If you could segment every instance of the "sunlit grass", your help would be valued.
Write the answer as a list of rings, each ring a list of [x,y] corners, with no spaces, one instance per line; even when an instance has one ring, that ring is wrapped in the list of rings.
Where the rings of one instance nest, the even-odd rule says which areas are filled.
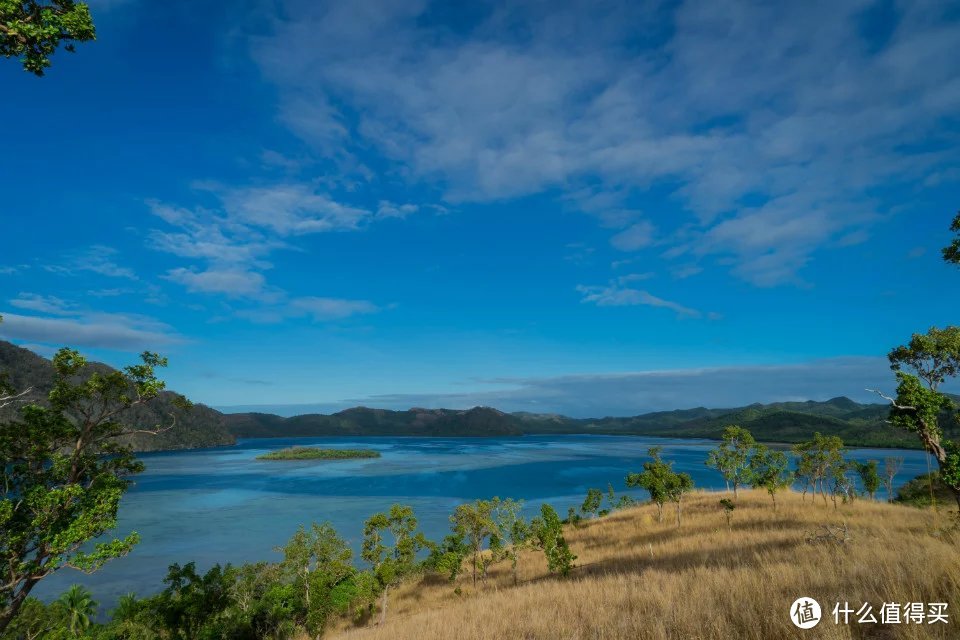
[[[960,638],[960,533],[943,531],[950,523],[947,514],[861,500],[835,509],[795,493],[781,495],[776,513],[766,493],[744,491],[728,527],[717,493],[696,493],[685,501],[683,528],[677,529],[670,510],[665,510],[664,523],[658,523],[654,506],[640,506],[567,529],[566,536],[577,558],[577,568],[567,580],[550,576],[541,553],[528,551],[521,560],[516,588],[508,564],[493,567],[488,583],[472,590],[469,578],[460,580],[461,595],[454,594],[454,585],[430,576],[409,582],[392,592],[387,621],[384,626],[357,626],[346,619],[336,622],[328,635],[397,640],[516,638],[758,639],[791,638]],[[868,601],[877,613],[884,602],[948,602],[950,625],[835,625],[831,613],[836,602],[848,602],[855,610]],[[824,608],[824,619],[813,631],[794,628],[787,613],[791,603],[801,595],[817,599]],[[823,525],[845,525],[850,539],[845,543],[807,540],[824,533]]]

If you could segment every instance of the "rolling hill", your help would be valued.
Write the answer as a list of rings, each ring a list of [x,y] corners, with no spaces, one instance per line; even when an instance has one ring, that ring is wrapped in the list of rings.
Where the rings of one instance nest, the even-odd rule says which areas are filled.
[[[174,393],[165,392],[150,404],[130,409],[123,417],[127,422],[147,428],[169,423],[172,418],[176,417],[176,424],[172,429],[156,435],[136,434],[127,437],[125,441],[138,451],[185,449],[235,444],[235,438],[228,430],[223,414],[202,404],[197,404],[187,411],[173,405]],[[52,369],[50,361],[29,350],[5,341],[0,341],[0,373],[5,373],[15,389],[33,389],[26,399],[32,402],[43,403],[52,385]],[[10,406],[0,411],[0,419],[11,419],[16,417],[16,407]],[[92,370],[111,371],[111,367],[98,363],[91,363]]]

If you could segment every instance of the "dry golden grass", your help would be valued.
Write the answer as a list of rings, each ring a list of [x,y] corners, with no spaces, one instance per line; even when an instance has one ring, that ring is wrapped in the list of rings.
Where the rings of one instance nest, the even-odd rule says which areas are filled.
[[[454,595],[452,585],[429,575],[392,591],[385,625],[358,627],[346,620],[337,622],[327,635],[362,640],[497,639],[691,639],[870,638],[895,639],[960,638],[960,534],[939,532],[948,525],[947,514],[864,501],[835,508],[801,501],[799,494],[782,495],[778,512],[774,512],[767,494],[743,491],[729,529],[715,493],[696,493],[685,501],[683,528],[676,529],[672,510],[665,509],[664,523],[657,523],[653,506],[641,506],[566,530],[566,536],[577,558],[575,571],[566,579],[548,575],[542,553],[528,552],[520,562],[520,585],[514,588],[508,564],[494,567],[487,583],[472,591],[469,575],[461,579],[462,595]],[[856,611],[864,601],[873,604],[876,617],[883,602],[947,602],[950,624],[923,625],[834,624],[831,612],[837,602],[848,602]],[[814,630],[799,630],[789,621],[789,605],[801,595],[816,598],[824,608],[824,618]],[[847,523],[851,540],[845,544],[806,542],[807,536],[823,525]]]

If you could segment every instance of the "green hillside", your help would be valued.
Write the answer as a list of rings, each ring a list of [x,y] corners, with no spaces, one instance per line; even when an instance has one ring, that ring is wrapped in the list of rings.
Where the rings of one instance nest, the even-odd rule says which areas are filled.
[[[125,439],[135,450],[144,451],[198,448],[234,444],[235,438],[228,430],[223,414],[202,404],[197,404],[187,410],[174,406],[173,401],[175,394],[166,392],[148,405],[133,407],[122,416],[127,423],[148,429],[175,421],[175,427],[156,435],[144,434],[132,434]],[[32,388],[32,392],[26,397],[29,401],[43,403],[52,385],[53,370],[50,361],[29,350],[5,341],[0,341],[0,373],[5,373],[14,389]],[[12,405],[0,411],[0,419],[11,419],[16,417],[16,407]],[[111,367],[98,363],[91,363],[91,371],[110,371]]]

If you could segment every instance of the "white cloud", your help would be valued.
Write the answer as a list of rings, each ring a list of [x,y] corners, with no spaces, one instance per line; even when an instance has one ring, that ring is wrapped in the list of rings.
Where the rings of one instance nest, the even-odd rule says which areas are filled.
[[[628,228],[612,237],[610,242],[616,248],[622,251],[635,251],[650,246],[653,242],[655,230],[654,226],[648,221],[642,221],[634,224]]]
[[[672,301],[666,300],[653,295],[646,291],[621,286],[620,284],[611,284],[607,286],[578,286],[577,291],[583,294],[581,303],[593,303],[601,307],[635,306],[642,305],[669,309],[673,311],[679,316],[698,318],[702,317],[702,312]]]
[[[10,305],[22,309],[53,315],[72,315],[76,313],[69,304],[57,297],[30,293],[20,293],[18,297],[9,301]]]
[[[0,325],[0,338],[22,340],[59,346],[63,345],[133,351],[155,348],[184,341],[169,326],[143,316],[126,314],[86,313],[68,318],[56,318],[21,315],[2,311],[3,321]]]
[[[194,271],[184,268],[177,268],[169,271],[164,277],[169,280],[184,285],[189,292],[212,293],[222,293],[232,297],[258,298],[264,296],[266,280],[262,274],[240,269],[211,269],[204,271]]]
[[[878,220],[875,203],[866,196],[874,187],[920,183],[928,176],[947,175],[959,165],[953,129],[938,124],[960,112],[960,84],[952,61],[960,58],[960,26],[943,3],[903,3],[898,22],[886,41],[865,42],[859,29],[866,2],[763,4],[726,1],[669,5],[627,2],[479,5],[477,22],[455,32],[432,20],[429,3],[390,0],[353,3],[280,1],[272,35],[251,40],[254,58],[277,87],[284,122],[329,158],[373,148],[410,180],[440,185],[450,199],[485,202],[557,190],[610,226],[636,225],[637,212],[623,205],[630,196],[658,186],[673,191],[680,207],[653,220],[663,233],[692,222],[697,232],[683,243],[701,255],[730,258],[733,274],[762,286],[794,282],[812,255],[839,238],[851,238]],[[612,241],[625,250],[644,249],[650,242],[642,228],[630,228]],[[916,150],[920,140],[941,151]]]

